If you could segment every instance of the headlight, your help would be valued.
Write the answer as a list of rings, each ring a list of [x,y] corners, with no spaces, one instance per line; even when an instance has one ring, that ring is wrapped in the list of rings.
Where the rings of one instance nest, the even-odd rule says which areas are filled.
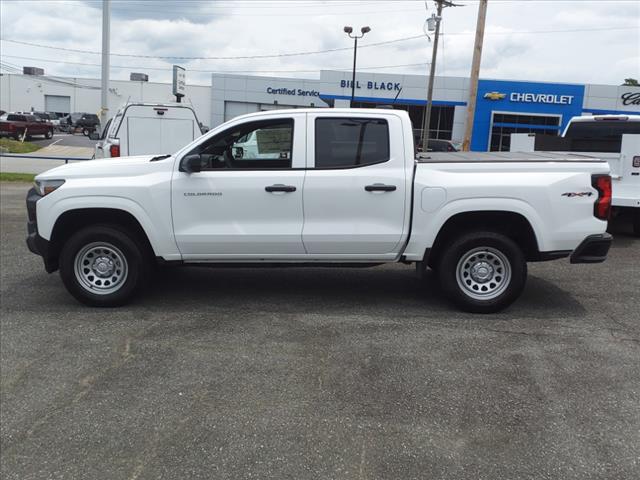
[[[37,180],[34,182],[37,193],[38,192],[42,197],[54,191],[58,188],[65,183],[65,180]]]

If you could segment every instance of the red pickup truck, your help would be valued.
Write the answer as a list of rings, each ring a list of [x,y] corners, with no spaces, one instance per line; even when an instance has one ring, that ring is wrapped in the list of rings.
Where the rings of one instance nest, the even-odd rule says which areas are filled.
[[[0,121],[0,136],[9,136],[17,139],[21,138],[26,132],[26,138],[36,135],[42,135],[48,139],[53,137],[54,128],[51,123],[37,119],[35,116],[27,114],[21,114],[9,113],[3,121]]]

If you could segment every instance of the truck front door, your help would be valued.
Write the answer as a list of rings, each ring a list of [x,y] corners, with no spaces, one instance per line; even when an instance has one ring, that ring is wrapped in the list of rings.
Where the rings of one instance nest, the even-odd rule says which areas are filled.
[[[212,260],[283,259],[304,255],[302,240],[303,213],[302,196],[306,159],[305,150],[306,114],[294,114],[286,116],[261,117],[260,120],[233,124],[222,132],[206,139],[181,158],[198,154],[202,170],[196,173],[181,172],[176,164],[172,188],[172,214],[176,241],[184,259]],[[257,140],[257,151],[245,151],[239,146],[252,134]]]
[[[398,116],[357,113],[347,116],[338,116],[329,111],[308,114],[307,158],[311,159],[304,186],[304,214],[303,243],[309,255],[339,255],[352,258],[384,258],[395,255],[401,247],[403,235],[408,230],[408,218],[407,171],[401,121]]]

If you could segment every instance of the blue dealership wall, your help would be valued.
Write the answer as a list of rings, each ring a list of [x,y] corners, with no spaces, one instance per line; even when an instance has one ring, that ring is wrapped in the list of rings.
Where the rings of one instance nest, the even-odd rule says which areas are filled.
[[[571,117],[582,114],[585,90],[584,85],[490,80],[479,80],[477,98],[471,144],[471,151],[488,151],[490,127],[492,112],[506,112],[520,114],[539,114],[562,115],[560,131],[564,128]]]

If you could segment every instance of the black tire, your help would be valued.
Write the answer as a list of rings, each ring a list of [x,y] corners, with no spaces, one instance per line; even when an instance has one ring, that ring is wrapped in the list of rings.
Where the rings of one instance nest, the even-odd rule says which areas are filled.
[[[88,136],[90,134],[90,130],[87,128],[83,128],[82,132],[84,136]]]
[[[59,259],[60,274],[64,284],[71,295],[84,304],[97,307],[113,307],[122,305],[129,301],[143,283],[148,264],[143,252],[136,242],[134,236],[116,226],[108,225],[95,225],[83,229],[73,234],[63,247]],[[114,259],[111,263],[113,274],[106,273],[108,278],[102,277],[97,267],[101,267],[105,264],[96,266],[97,262],[103,259],[107,261]],[[83,271],[78,271],[87,250],[91,253],[96,250],[93,268],[82,267]],[[112,289],[119,287],[113,291],[108,291],[109,283],[117,278],[118,282],[113,281]],[[120,264],[117,260],[123,256],[125,261]],[[103,289],[101,293],[93,293],[91,289],[97,292]],[[92,279],[91,273],[98,272]],[[105,282],[99,286],[95,284]],[[118,270],[118,264],[122,269]]]
[[[53,130],[48,130],[45,134],[45,138],[47,139],[51,139],[53,136]]]
[[[636,237],[640,237],[640,208],[633,208],[632,218],[632,222],[633,232]]]
[[[442,253],[437,270],[438,277],[445,294],[463,310],[474,313],[494,313],[506,308],[519,297],[525,286],[527,274],[527,265],[523,252],[513,240],[499,233],[488,231],[478,231],[465,234],[452,242]],[[463,263],[463,259],[470,260]]]

